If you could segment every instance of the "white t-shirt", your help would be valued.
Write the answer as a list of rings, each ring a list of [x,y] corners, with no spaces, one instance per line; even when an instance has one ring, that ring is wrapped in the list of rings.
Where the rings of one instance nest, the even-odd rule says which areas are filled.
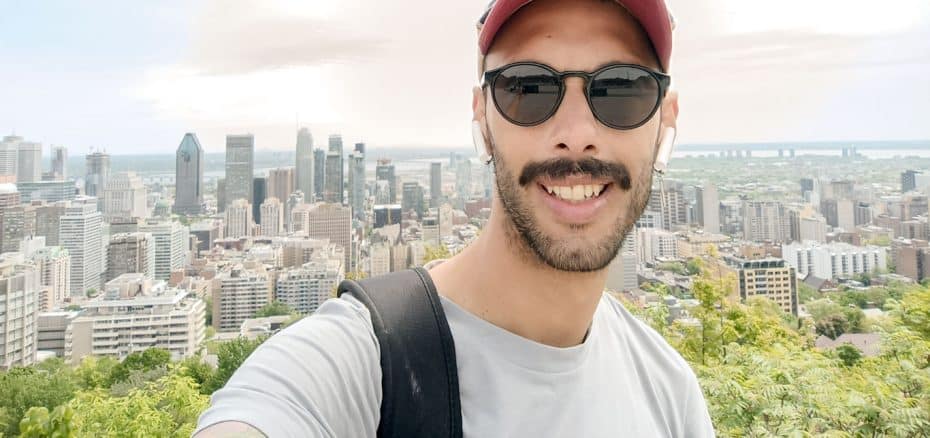
[[[616,299],[605,293],[599,302],[587,337],[582,344],[567,348],[550,347],[516,335],[471,314],[445,297],[440,297],[455,342],[464,437],[712,437],[714,432],[702,393],[691,367],[657,333],[629,313]],[[375,437],[380,415],[381,387],[380,351],[366,307],[348,295],[326,301],[313,315],[298,322],[265,341],[240,367],[225,386],[213,395],[211,407],[201,415],[197,430],[222,421],[235,420],[247,423],[271,437]]]

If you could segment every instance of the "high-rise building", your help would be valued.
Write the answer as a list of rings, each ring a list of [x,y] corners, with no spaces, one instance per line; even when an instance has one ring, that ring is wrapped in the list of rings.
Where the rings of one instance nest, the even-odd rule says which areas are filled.
[[[314,149],[313,153],[314,157],[313,161],[314,167],[314,190],[311,192],[306,192],[305,194],[307,202],[318,201],[322,201],[325,188],[326,171],[325,173],[326,163],[326,158],[327,154],[325,150],[321,149]]]
[[[858,247],[845,243],[822,244],[815,242],[803,242],[782,245],[782,258],[795,268],[802,278],[812,273],[816,278],[827,279],[850,278],[857,274],[864,273],[872,273],[886,270],[887,249],[883,247],[871,246]]]
[[[387,241],[379,241],[381,242],[372,243],[369,248],[369,265],[367,271],[369,277],[376,277],[391,273],[391,246],[391,242]]]
[[[727,257],[726,262],[735,272],[738,279],[737,287],[740,298],[744,301],[755,296],[761,296],[767,298],[777,304],[786,313],[798,315],[798,293],[796,268],[780,259],[757,259],[749,260],[733,257]]]
[[[16,184],[22,203],[29,203],[35,201],[45,201],[49,202],[68,201],[75,199],[77,192],[74,182],[70,181],[36,181],[34,182],[20,182]],[[104,195],[101,190],[100,196]]]
[[[744,239],[757,242],[763,242],[782,243],[790,241],[790,222],[788,212],[784,205],[778,202],[770,201],[744,201],[742,206],[743,228]]]
[[[641,228],[636,231],[636,241],[633,245],[638,250],[638,259],[640,263],[644,263],[653,264],[662,259],[675,259],[678,255],[678,240],[676,235],[669,231],[657,228]]]
[[[131,273],[142,273],[146,278],[153,279],[155,275],[155,249],[156,245],[154,237],[149,233],[136,232],[132,233],[118,233],[111,236],[109,242],[107,252],[107,263],[106,280],[111,281],[124,274]]]
[[[301,128],[297,134],[295,173],[296,185],[296,189],[304,193],[312,196],[314,192],[314,164],[313,139],[310,131],[306,128]],[[279,199],[283,201],[288,198],[284,197]]]
[[[702,187],[695,187],[697,201],[696,206],[695,213],[697,221],[703,228],[705,232],[715,234],[720,233],[719,198],[716,186],[711,183],[707,183]]]
[[[634,232],[630,232],[625,237],[620,250],[609,266],[608,271],[608,279],[605,288],[615,291],[632,291],[638,288],[637,265],[637,257],[636,238]]]
[[[26,236],[35,235],[35,231],[37,226],[36,211],[36,207],[29,205],[18,205],[0,209],[0,253],[19,251],[21,243]]]
[[[10,207],[18,206],[21,202],[21,197],[16,184],[8,183],[0,183],[0,209]]]
[[[404,212],[415,211],[417,214],[418,218],[422,218],[425,210],[423,189],[418,182],[403,182],[402,199],[402,207]]]
[[[0,182],[5,182],[10,183],[16,181],[18,167],[17,163],[19,150],[18,147],[19,143],[23,142],[23,138],[14,135],[5,136],[0,144]]]
[[[104,217],[107,222],[123,222],[137,218],[147,218],[146,189],[141,178],[133,172],[121,172],[111,176],[107,181],[103,194],[103,209]]]
[[[17,182],[33,182],[42,180],[42,144],[31,142],[21,142],[18,146]]]
[[[202,213],[203,197],[204,163],[204,152],[195,133],[186,133],[176,151],[175,198],[173,209],[176,214],[195,215]]]
[[[104,298],[82,305],[83,311],[68,324],[65,333],[64,359],[71,364],[79,363],[85,356],[107,356],[122,360],[130,354],[152,348],[166,349],[175,361],[196,355],[203,341],[206,331],[205,323],[206,313],[205,303],[187,291],[168,287],[164,281],[153,281],[139,274],[125,274],[105,284]]]
[[[65,299],[70,297],[71,292],[70,283],[71,258],[67,250],[57,246],[45,246],[35,251],[31,256],[40,276],[40,283],[44,290],[40,294],[39,311],[47,311],[58,308],[64,303]]]
[[[295,169],[292,167],[271,169],[268,177],[266,198],[274,197],[280,200],[286,200],[295,189]]]
[[[252,219],[252,206],[245,199],[237,199],[227,206],[225,219],[226,227],[225,236],[231,238],[247,237],[251,235],[251,230],[254,223]]]
[[[397,204],[397,182],[395,174],[395,167],[389,159],[379,159],[376,168],[376,181],[387,181],[388,193],[387,199],[383,199],[380,201],[388,204]]]
[[[327,299],[338,284],[345,278],[344,261],[344,254],[333,245],[329,244],[320,248],[315,248],[309,256],[309,261],[296,268],[285,271],[279,276],[276,285],[276,299],[303,315],[311,314]]]
[[[343,164],[343,159],[340,151],[329,151],[326,156],[326,164],[325,189],[323,195],[323,202],[340,204],[344,203],[344,187]]]
[[[377,205],[373,206],[374,220],[373,228],[380,228],[389,225],[400,224],[402,216],[402,207],[398,204],[394,204],[392,205]]]
[[[349,157],[349,204],[352,208],[354,217],[360,220],[364,220],[366,216],[365,208],[367,195],[365,176],[365,147],[364,143],[357,143],[353,152]]]
[[[441,162],[432,162],[430,166],[430,208],[437,208],[441,205],[442,197],[442,169]]]
[[[257,262],[248,261],[242,264],[237,264],[218,274],[214,279],[213,316],[213,323],[219,332],[238,332],[242,323],[245,319],[253,318],[258,311],[272,300],[272,278],[262,264]]]
[[[45,236],[45,242],[47,246],[60,246],[59,239],[60,218],[64,215],[68,202],[62,201],[51,203],[43,203],[36,205],[36,236]]]
[[[104,152],[97,151],[86,156],[85,191],[85,195],[97,197],[102,199],[104,189],[110,173],[110,156]]]
[[[277,236],[284,233],[284,205],[275,197],[268,197],[261,206],[261,235],[268,237]]]
[[[167,281],[173,272],[183,269],[190,235],[188,228],[178,222],[168,220],[150,219],[139,226],[139,232],[148,233],[153,236],[155,245],[155,254],[154,279]]]
[[[455,168],[456,184],[456,195],[458,199],[456,208],[463,209],[466,202],[471,198],[472,194],[471,161],[467,159],[463,159],[458,161]]]
[[[245,135],[226,135],[226,141],[225,184],[226,208],[238,199],[243,199],[249,202],[253,200],[254,154],[254,135],[249,134]]]
[[[292,210],[299,205],[304,204],[305,200],[304,192],[297,190],[289,196],[284,204],[284,228],[280,232],[292,232],[291,220]]]
[[[71,257],[71,272],[70,279],[72,296],[84,296],[87,291],[91,289],[99,291],[103,283],[102,276],[105,270],[105,260],[103,236],[103,215],[97,210],[96,198],[84,198],[75,201],[65,208],[64,213],[60,218],[59,233],[59,245],[67,250]]]
[[[217,181],[216,191],[217,211],[221,212],[225,211],[226,203],[226,185],[225,178],[218,178]]]
[[[653,189],[647,209],[661,213],[662,221],[661,227],[668,230],[674,230],[679,227],[688,224],[688,201],[685,197],[680,183],[668,180],[658,183],[667,185],[664,190],[659,187]]]
[[[268,179],[265,177],[256,177],[253,179],[254,193],[251,204],[252,206],[252,212],[253,222],[260,222],[261,218],[261,212],[260,207],[268,197]]]
[[[895,273],[910,278],[915,281],[919,282],[924,280],[930,278],[930,244],[927,240],[907,239],[895,239],[892,243],[891,255],[895,269]]]
[[[313,239],[328,239],[332,243],[341,246],[345,255],[345,265],[348,271],[352,271],[355,267],[351,255],[352,248],[351,223],[351,208],[335,204],[315,204],[309,212],[309,229],[308,236]]]
[[[67,179],[67,148],[63,146],[51,146],[51,168],[50,175],[52,180],[60,181]]]
[[[40,280],[39,273],[32,264],[27,263],[20,256],[0,261],[0,306],[3,310],[0,315],[0,370],[6,370],[15,366],[25,367],[34,364],[37,358],[37,321],[39,309],[39,298]]]

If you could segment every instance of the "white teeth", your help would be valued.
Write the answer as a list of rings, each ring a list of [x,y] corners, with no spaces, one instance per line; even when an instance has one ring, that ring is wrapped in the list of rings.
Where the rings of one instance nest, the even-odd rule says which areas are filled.
[[[605,185],[597,185],[593,186],[593,196],[599,196],[599,195],[603,190],[605,187]]]
[[[584,186],[581,185],[577,185],[572,187],[572,197],[571,199],[576,201],[583,200],[584,198]]]
[[[606,186],[604,185],[576,185],[574,186],[555,186],[551,187],[543,186],[548,193],[565,200],[574,201],[581,201],[599,196]]]
[[[593,189],[592,185],[585,185],[584,188],[584,197],[587,198],[591,198],[593,194]]]

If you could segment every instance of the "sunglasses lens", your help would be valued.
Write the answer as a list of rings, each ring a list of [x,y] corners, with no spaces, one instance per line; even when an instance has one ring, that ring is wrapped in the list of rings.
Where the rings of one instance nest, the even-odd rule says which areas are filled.
[[[592,109],[597,117],[607,125],[617,128],[630,128],[638,126],[644,122],[653,114],[659,103],[660,87],[655,77],[646,71],[638,68],[625,66],[618,66],[604,71],[593,78],[590,90]]]
[[[493,96],[500,112],[514,123],[525,125],[531,125],[541,123],[551,115],[559,101],[561,86],[559,79],[553,72],[539,66],[531,65],[514,65],[503,70],[494,82]]]

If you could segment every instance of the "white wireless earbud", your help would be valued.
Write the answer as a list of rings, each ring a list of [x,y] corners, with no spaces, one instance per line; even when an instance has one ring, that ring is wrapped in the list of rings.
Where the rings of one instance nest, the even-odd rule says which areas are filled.
[[[671,157],[677,134],[675,127],[667,127],[663,132],[662,140],[659,147],[654,164],[654,171],[660,174],[664,174],[667,169],[668,163]]]
[[[485,164],[489,164],[491,161],[491,157],[487,150],[487,146],[481,128],[480,122],[476,120],[472,124],[473,143],[477,154],[480,161]]]

